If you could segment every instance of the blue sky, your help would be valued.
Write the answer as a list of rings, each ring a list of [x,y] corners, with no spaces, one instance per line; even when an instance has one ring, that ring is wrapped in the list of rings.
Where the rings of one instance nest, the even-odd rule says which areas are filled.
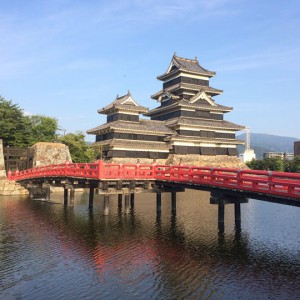
[[[274,134],[300,138],[299,122],[300,108],[300,2],[296,0],[283,1],[275,0],[164,0],[110,0],[106,1],[52,0],[19,0],[9,1],[1,0],[0,8],[0,95],[13,101],[30,114],[42,114],[57,118],[61,127],[68,132],[83,131],[97,126],[105,122],[105,116],[97,114],[97,110],[115,99],[117,94],[122,95],[130,90],[134,98],[143,106],[154,108],[158,104],[149,97],[162,88],[162,83],[155,78],[166,71],[174,51],[179,56],[191,58],[197,57],[202,66],[218,73],[211,81],[211,86],[225,91],[222,95],[215,97],[217,103],[233,107],[234,111],[225,115],[226,120],[250,127],[251,132]],[[95,137],[91,136],[87,139],[93,141]]]

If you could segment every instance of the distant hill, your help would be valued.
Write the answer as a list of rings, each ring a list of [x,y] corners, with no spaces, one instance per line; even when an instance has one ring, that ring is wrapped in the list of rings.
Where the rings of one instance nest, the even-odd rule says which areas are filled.
[[[273,135],[257,133],[250,133],[250,147],[255,151],[257,159],[263,159],[263,152],[279,152],[294,153],[294,142],[300,140],[299,138]],[[239,139],[245,141],[246,137],[245,133],[236,136]],[[238,152],[241,153],[244,151],[245,147],[243,146],[238,146]]]

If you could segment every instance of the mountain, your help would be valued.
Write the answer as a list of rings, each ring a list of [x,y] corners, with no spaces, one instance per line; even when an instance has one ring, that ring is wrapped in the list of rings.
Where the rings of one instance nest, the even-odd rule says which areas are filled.
[[[250,133],[250,148],[255,150],[257,160],[258,159],[263,159],[263,152],[277,152],[294,153],[294,142],[300,140],[299,138],[273,135],[257,133]],[[237,139],[246,141],[246,134],[244,133],[240,135],[237,135]],[[238,152],[243,153],[245,146],[238,146]]]

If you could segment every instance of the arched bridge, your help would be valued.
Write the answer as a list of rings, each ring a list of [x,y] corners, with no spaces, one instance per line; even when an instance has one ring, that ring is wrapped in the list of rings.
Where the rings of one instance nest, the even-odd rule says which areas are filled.
[[[265,196],[274,197],[274,202],[280,203],[281,199],[288,204],[300,206],[300,174],[296,173],[276,172],[256,170],[242,170],[231,168],[215,168],[194,166],[180,165],[142,164],[125,164],[105,163],[101,160],[94,163],[69,163],[37,167],[21,171],[9,172],[8,177],[9,180],[15,180],[23,184],[47,182],[51,185],[77,184],[78,187],[91,187],[106,190],[109,188],[121,189],[120,182],[131,182],[129,188],[138,183],[158,183],[167,187],[174,187],[201,189],[230,191],[242,193],[249,195]],[[111,182],[115,182],[115,187],[111,187]]]

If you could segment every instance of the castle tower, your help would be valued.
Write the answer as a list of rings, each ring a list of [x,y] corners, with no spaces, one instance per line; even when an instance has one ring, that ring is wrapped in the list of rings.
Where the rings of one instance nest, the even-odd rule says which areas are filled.
[[[160,106],[143,114],[149,116],[152,120],[163,121],[166,126],[173,130],[173,134],[166,137],[165,140],[172,147],[170,153],[175,154],[221,155],[237,156],[237,145],[245,143],[239,140],[235,139],[235,132],[243,129],[246,127],[224,120],[224,114],[232,111],[232,107],[224,106],[216,103],[213,97],[222,94],[222,90],[216,89],[210,86],[209,81],[216,73],[205,69],[199,65],[197,58],[193,59],[182,58],[174,54],[170,64],[166,72],[156,78],[163,81],[163,89],[151,96],[160,103]]]
[[[96,142],[91,146],[100,148],[104,158],[108,159],[117,158],[135,158],[166,159],[169,154],[169,145],[163,141],[165,137],[172,134],[172,130],[166,127],[163,122],[152,120],[139,119],[140,113],[147,113],[148,109],[138,104],[136,100],[134,100],[130,92],[122,97],[117,96],[115,100],[104,108],[98,110],[98,113],[107,115],[107,123],[87,131],[87,133],[96,135]]]

